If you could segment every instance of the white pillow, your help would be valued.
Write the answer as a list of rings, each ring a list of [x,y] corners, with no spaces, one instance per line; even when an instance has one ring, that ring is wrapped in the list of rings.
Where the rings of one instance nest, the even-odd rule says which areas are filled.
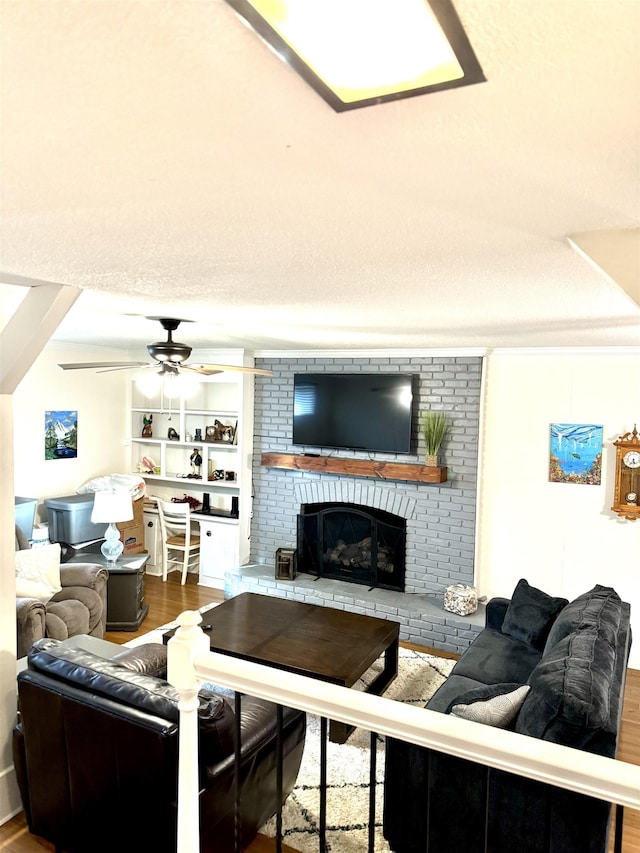
[[[23,597],[34,597],[45,603],[49,601],[53,595],[61,590],[60,573],[60,543],[51,544],[31,549],[20,550],[15,552],[16,583],[16,595]]]
[[[451,705],[450,713],[455,716],[499,728],[506,728],[518,714],[530,690],[530,685],[522,685],[511,691],[498,693],[499,685],[495,685],[496,693],[483,700],[477,699],[466,704],[459,702]]]

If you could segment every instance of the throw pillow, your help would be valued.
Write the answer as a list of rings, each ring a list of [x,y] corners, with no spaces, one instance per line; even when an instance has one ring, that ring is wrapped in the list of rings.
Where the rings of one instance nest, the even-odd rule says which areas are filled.
[[[541,590],[529,585],[525,579],[521,579],[518,583],[508,606],[502,626],[502,633],[506,634],[514,639],[524,642],[538,650],[543,651],[547,637],[555,620],[560,612],[568,603],[567,599],[550,596]]]
[[[562,639],[581,628],[592,627],[598,628],[599,634],[604,638],[614,647],[616,646],[622,612],[621,602],[620,598],[613,588],[596,585],[590,590],[577,597],[566,606],[555,621],[550,631],[547,639],[544,654],[548,652]]]
[[[16,595],[23,597],[34,597],[46,604],[61,589],[60,574],[60,543],[52,543],[52,544],[15,552],[16,588]]]
[[[494,685],[488,685],[470,690],[453,700],[447,709],[447,713],[469,720],[500,728],[507,728],[519,712],[530,689],[529,685],[522,685],[511,683],[503,683]]]
[[[542,658],[529,677],[531,691],[517,720],[516,732],[580,749],[587,749],[591,741],[602,731],[614,731],[611,715],[620,687],[616,680],[616,666],[618,659],[615,651],[606,639],[600,636],[597,627],[591,626],[577,631],[562,639]]]

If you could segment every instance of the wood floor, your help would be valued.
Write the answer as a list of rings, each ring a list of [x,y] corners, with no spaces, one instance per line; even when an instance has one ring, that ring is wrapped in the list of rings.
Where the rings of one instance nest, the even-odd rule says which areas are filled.
[[[198,586],[194,577],[189,577],[185,586],[180,586],[178,574],[171,574],[166,584],[159,578],[147,576],[145,580],[145,599],[150,609],[147,617],[137,632],[107,632],[104,638],[112,642],[123,643],[173,619],[180,611],[198,608],[208,603],[223,600],[222,592]],[[640,765],[640,670],[630,670],[628,674],[619,747],[619,759]],[[23,814],[21,813],[0,827],[0,850],[9,853],[40,853],[54,849],[50,843],[29,834]],[[626,809],[625,813],[623,853],[640,853],[640,813]],[[258,837],[245,853],[275,853],[275,844],[272,839]],[[283,853],[297,853],[293,850],[283,845]],[[610,849],[613,850],[613,831]],[[433,649],[436,654],[445,655]]]

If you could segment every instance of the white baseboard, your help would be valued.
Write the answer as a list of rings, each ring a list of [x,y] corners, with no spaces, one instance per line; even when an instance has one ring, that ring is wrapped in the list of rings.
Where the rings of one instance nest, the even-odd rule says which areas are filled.
[[[10,820],[22,811],[22,806],[19,793],[14,766],[11,765],[0,772],[0,825],[5,823]]]

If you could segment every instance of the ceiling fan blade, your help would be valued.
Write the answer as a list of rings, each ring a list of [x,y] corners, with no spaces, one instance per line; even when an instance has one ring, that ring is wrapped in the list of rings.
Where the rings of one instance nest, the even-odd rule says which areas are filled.
[[[153,368],[157,369],[158,365],[156,364],[151,364],[144,362],[136,362],[134,363],[129,363],[125,364],[98,369],[96,372],[98,373],[111,372],[120,370],[139,369],[147,370],[148,369]]]
[[[207,365],[180,365],[179,372],[189,373],[203,375],[207,376],[222,373],[223,369],[207,369],[213,366]]]
[[[232,365],[210,364],[193,364],[180,365],[180,371],[189,371],[198,373],[202,375],[213,375],[217,373],[231,371],[249,373],[257,375],[272,376],[273,372],[271,370],[249,367]]]
[[[91,362],[87,363],[65,363],[57,365],[64,370],[85,369],[129,369],[129,368],[146,366],[147,362]]]

